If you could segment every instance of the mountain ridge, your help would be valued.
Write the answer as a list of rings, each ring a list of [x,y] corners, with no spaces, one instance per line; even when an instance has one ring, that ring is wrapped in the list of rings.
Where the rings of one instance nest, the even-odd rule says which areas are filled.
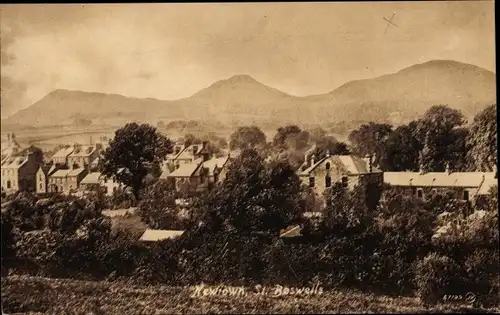
[[[436,104],[447,104],[464,112],[466,116],[474,115],[480,109],[492,103],[496,103],[496,74],[486,69],[452,60],[432,60],[404,68],[396,72],[367,79],[352,80],[326,93],[306,96],[295,96],[264,84],[247,74],[238,74],[215,82],[188,97],[174,100],[161,100],[153,98],[142,98],[96,92],[88,92],[76,90],[56,89],[32,105],[2,120],[8,124],[19,124],[33,126],[49,125],[55,121],[59,123],[71,123],[71,117],[79,116],[90,119],[97,123],[112,119],[118,124],[131,120],[153,123],[159,120],[216,120],[225,124],[251,124],[268,123],[280,125],[286,123],[325,123],[350,120],[366,120],[384,121],[390,113],[399,112],[404,119],[412,119],[429,107]]]

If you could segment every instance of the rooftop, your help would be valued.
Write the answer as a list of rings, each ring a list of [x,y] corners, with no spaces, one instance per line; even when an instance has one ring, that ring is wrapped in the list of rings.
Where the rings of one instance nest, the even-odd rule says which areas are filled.
[[[363,159],[359,157],[352,155],[334,155],[327,157],[325,157],[316,162],[308,168],[300,173],[301,176],[307,176],[319,166],[328,160],[333,164],[333,167],[336,167],[341,173],[352,174],[362,174],[369,173],[368,163]],[[372,172],[381,172],[377,168],[373,167]]]
[[[70,155],[70,156],[77,157],[83,157],[90,156],[96,150],[94,146],[90,145],[84,145],[80,146],[77,146]]]
[[[171,173],[166,176],[168,177],[191,177],[199,167],[200,167],[201,163],[186,163],[184,164],[180,164],[178,168]]]
[[[2,163],[1,167],[4,169],[17,169],[26,164],[28,160],[28,158],[23,156],[17,156],[15,157],[9,157],[3,160]]]
[[[49,176],[54,177],[64,177],[68,176],[68,174],[72,171],[69,169],[60,169],[58,170],[51,175]]]
[[[63,148],[56,152],[52,157],[53,158],[66,157],[70,155],[73,152],[74,148],[75,147],[66,147],[68,148]]]
[[[99,172],[94,172],[90,173],[82,179],[81,184],[98,184],[100,183],[99,179],[101,175],[101,173]]]
[[[79,175],[86,170],[84,169],[86,168],[75,168],[77,169],[72,169],[70,173],[69,172],[68,176],[75,176]]]
[[[478,191],[478,195],[489,195],[489,192],[492,187],[497,186],[498,186],[498,178],[496,178],[486,177],[484,181],[480,187]]]
[[[301,236],[301,228],[298,224],[297,226],[289,227],[287,229],[281,230],[280,235],[280,237],[294,237]]]
[[[453,172],[449,173],[443,172],[431,172],[422,174],[418,172],[384,172],[384,183],[394,186],[411,186],[434,187],[475,187],[479,188],[485,179],[494,178],[494,172]]]
[[[229,157],[225,156],[227,157],[213,158],[211,159],[204,162],[203,161],[203,166],[204,168],[208,168],[209,174],[209,175],[213,175],[216,168],[221,168],[226,164],[229,159]]]
[[[184,232],[185,231],[177,230],[157,230],[147,229],[143,234],[140,239],[142,241],[158,241],[168,239],[172,239],[181,236]]]

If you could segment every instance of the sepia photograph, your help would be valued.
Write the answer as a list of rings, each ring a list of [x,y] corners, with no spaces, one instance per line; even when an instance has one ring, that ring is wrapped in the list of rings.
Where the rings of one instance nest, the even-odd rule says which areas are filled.
[[[500,313],[500,269],[498,209],[495,2],[475,1],[153,3],[132,4],[0,4],[1,97],[1,315],[28,314],[144,315],[173,314],[343,314]]]

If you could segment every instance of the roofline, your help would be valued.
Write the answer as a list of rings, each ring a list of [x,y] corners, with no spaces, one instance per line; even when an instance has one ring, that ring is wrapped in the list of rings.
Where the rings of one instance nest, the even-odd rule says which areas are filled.
[[[190,175],[186,176],[171,176],[171,174],[175,172],[175,171],[167,175],[167,177],[179,177],[183,178],[183,177],[187,178],[192,177],[195,172],[201,167],[203,163],[199,163],[197,166]]]
[[[402,185],[396,184],[391,184],[387,182],[384,181],[385,184],[389,184],[390,186],[399,187],[441,187],[459,187],[472,188],[476,188],[481,186],[481,182],[479,185],[439,185],[416,185],[406,184]]]

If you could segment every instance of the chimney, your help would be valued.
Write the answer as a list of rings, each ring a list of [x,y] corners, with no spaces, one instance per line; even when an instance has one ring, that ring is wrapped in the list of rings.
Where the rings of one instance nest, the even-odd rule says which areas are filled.
[[[203,155],[203,160],[204,162],[209,160],[209,153],[208,152],[204,152]]]
[[[326,152],[326,157],[329,158],[330,156],[330,152],[328,149]]]
[[[451,173],[449,163],[446,163],[445,168],[446,175],[447,173],[449,175]]]
[[[315,159],[314,153],[311,157],[310,162],[311,166],[314,165]]]
[[[11,142],[12,144],[11,139],[11,134],[9,133],[7,133],[8,143],[8,147],[11,147]]]

